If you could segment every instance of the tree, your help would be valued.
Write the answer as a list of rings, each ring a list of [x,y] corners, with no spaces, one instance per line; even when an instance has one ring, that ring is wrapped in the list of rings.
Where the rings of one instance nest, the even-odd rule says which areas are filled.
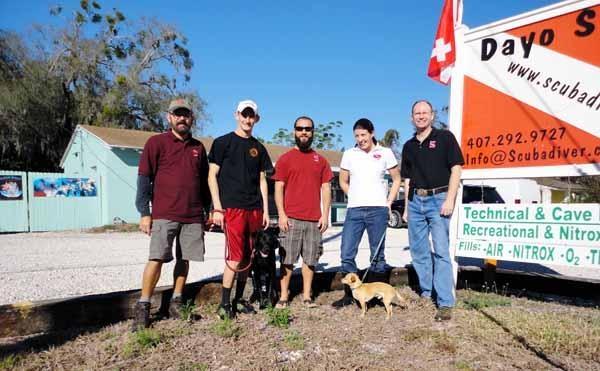
[[[400,140],[400,136],[398,131],[394,129],[388,129],[385,133],[382,139],[379,141],[381,145],[390,148],[394,154],[397,159],[401,158]]]
[[[342,142],[342,135],[336,132],[343,127],[343,123],[340,121],[333,121],[325,124],[316,124],[314,133],[313,134],[313,148],[327,150],[341,150]],[[269,143],[290,146],[295,146],[294,134],[285,128],[279,128]]]
[[[447,122],[449,110],[449,106],[443,106],[442,108],[438,110],[434,110],[435,115],[434,118],[433,126],[439,129],[444,130],[448,130],[448,126],[449,127]],[[444,117],[442,120],[442,116]]]
[[[5,169],[46,171],[57,170],[60,158],[76,125],[83,124],[158,131],[168,128],[163,114],[168,101],[175,96],[185,96],[191,101],[197,114],[196,134],[200,133],[206,120],[203,101],[194,91],[185,90],[193,65],[186,38],[173,27],[154,20],[129,21],[118,9],[103,13],[100,3],[81,0],[78,9],[67,15],[64,28],[39,27],[39,39],[27,46],[16,34],[0,30],[0,167]],[[50,10],[55,17],[63,16],[63,7],[57,6]]]
[[[577,179],[577,183],[585,187],[585,189],[582,195],[581,201],[588,203],[600,203],[600,176],[582,176]]]

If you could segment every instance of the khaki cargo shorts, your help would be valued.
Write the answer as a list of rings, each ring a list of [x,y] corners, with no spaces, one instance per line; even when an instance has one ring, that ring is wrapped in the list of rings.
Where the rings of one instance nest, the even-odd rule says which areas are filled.
[[[169,262],[173,260],[172,248],[174,238],[176,241],[176,256],[177,260],[181,260],[204,261],[205,246],[204,241],[204,225],[201,223],[184,223],[162,219],[157,219],[152,222],[149,260],[159,260],[163,262]]]

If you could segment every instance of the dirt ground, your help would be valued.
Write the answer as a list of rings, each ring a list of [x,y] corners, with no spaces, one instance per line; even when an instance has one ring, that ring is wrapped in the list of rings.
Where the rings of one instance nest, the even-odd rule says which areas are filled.
[[[150,330],[136,335],[129,333],[130,321],[82,333],[61,344],[44,349],[0,357],[0,369],[36,370],[41,369],[70,370],[126,369],[163,370],[434,370],[543,370],[547,369],[600,370],[600,309],[502,296],[465,290],[460,292],[452,321],[442,323],[434,321],[435,307],[430,304],[420,302],[409,288],[400,288],[400,292],[409,300],[408,308],[394,307],[393,319],[386,321],[382,305],[370,308],[365,318],[360,318],[360,310],[355,306],[335,310],[329,304],[341,295],[341,291],[324,293],[317,298],[318,308],[305,308],[297,296],[288,312],[263,310],[254,315],[240,315],[232,322],[219,320],[214,313],[216,306],[206,306],[194,309],[204,317],[191,323],[180,320],[162,320],[154,322]]]

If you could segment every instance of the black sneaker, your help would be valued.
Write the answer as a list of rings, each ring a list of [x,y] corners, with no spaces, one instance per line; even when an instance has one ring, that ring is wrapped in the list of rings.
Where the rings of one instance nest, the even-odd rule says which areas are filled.
[[[236,313],[251,314],[256,314],[256,311],[252,305],[247,301],[243,299],[241,299],[237,301],[233,301],[233,309]]]
[[[217,312],[218,315],[221,320],[229,319],[233,319],[235,315],[232,309],[232,308],[231,304],[227,304],[225,305],[219,305]]]
[[[169,318],[174,319],[181,319],[182,315],[182,311],[183,301],[181,296],[172,299],[169,306]]]
[[[131,330],[135,332],[142,329],[148,328],[150,324],[150,302],[137,302],[134,308],[134,318]]]

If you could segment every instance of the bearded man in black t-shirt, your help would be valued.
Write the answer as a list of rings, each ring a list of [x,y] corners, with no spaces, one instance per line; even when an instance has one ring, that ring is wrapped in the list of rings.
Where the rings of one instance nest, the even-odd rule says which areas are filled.
[[[237,122],[236,130],[218,138],[213,142],[209,155],[209,173],[208,180],[213,203],[213,222],[223,228],[226,238],[226,261],[223,277],[221,303],[218,310],[220,318],[233,318],[236,312],[254,313],[252,306],[242,298],[248,274],[247,270],[238,272],[236,290],[233,302],[230,303],[231,288],[240,262],[249,260],[252,234],[262,227],[266,228],[269,222],[268,195],[266,172],[272,170],[271,160],[265,148],[252,134],[253,127],[260,119],[256,103],[250,100],[240,101],[234,116]]]

